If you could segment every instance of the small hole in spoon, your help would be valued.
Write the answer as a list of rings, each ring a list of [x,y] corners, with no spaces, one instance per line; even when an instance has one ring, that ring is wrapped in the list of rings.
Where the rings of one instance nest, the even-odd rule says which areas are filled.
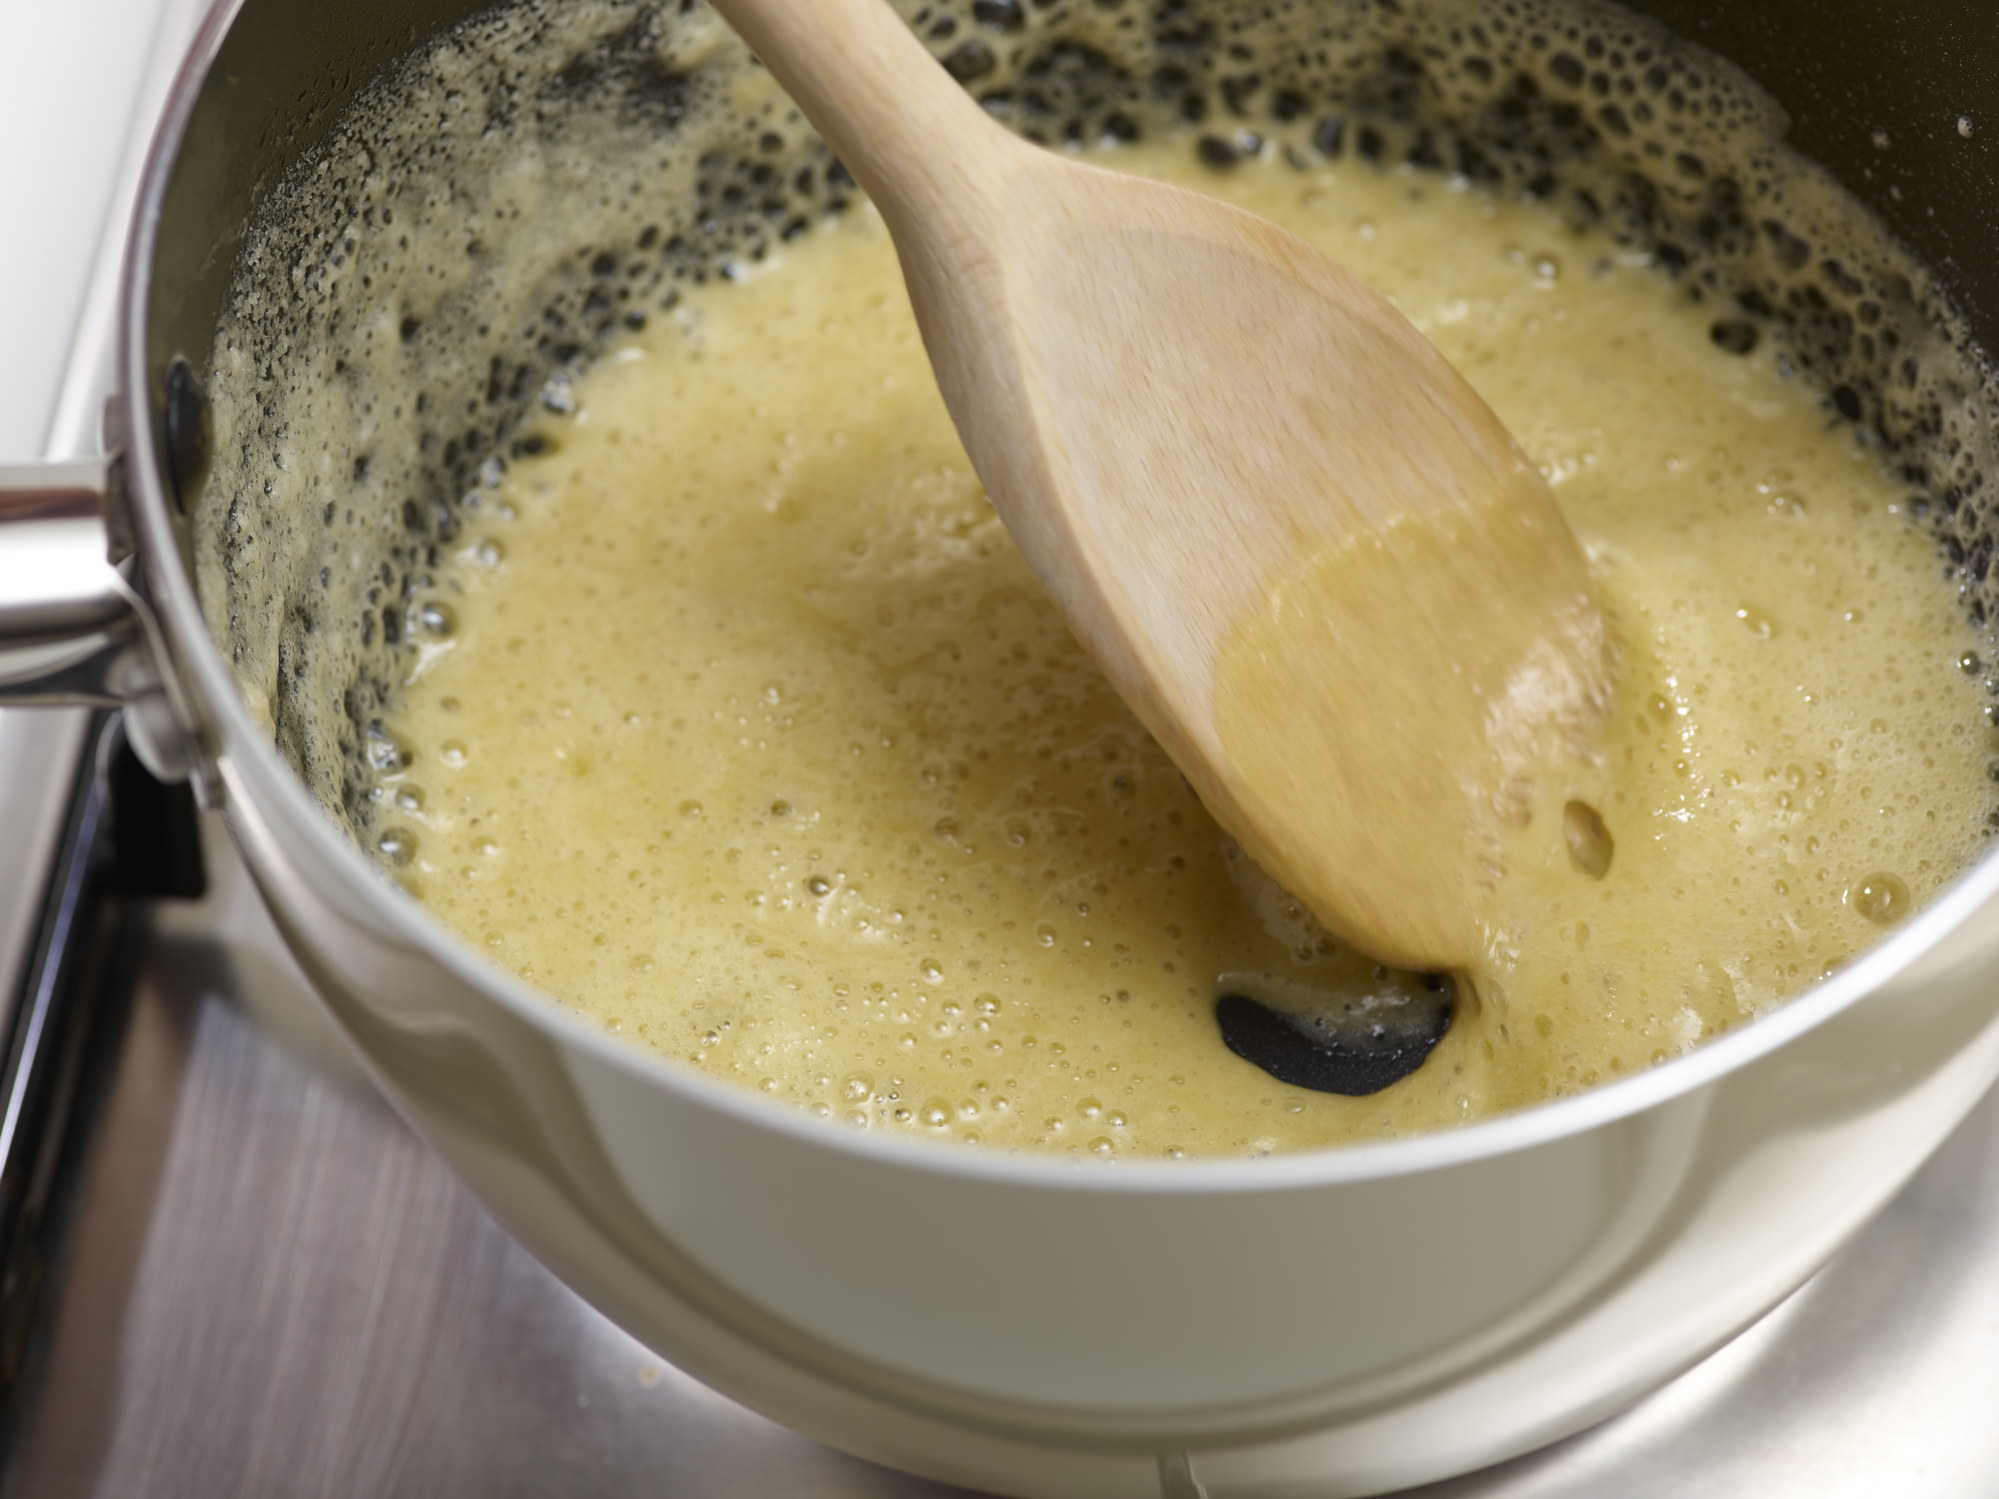
[[[1593,879],[1600,880],[1607,874],[1614,852],[1614,840],[1597,810],[1584,801],[1570,800],[1564,809],[1563,828],[1570,861],[1575,868]]]

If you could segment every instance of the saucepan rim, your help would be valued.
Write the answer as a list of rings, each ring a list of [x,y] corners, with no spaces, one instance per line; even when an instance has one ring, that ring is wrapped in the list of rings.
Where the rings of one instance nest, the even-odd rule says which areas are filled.
[[[259,759],[318,857],[372,921],[523,1022],[600,1066],[799,1144],[870,1159],[885,1167],[1052,1190],[1209,1196],[1318,1188],[1454,1168],[1579,1136],[1684,1098],[1780,1049],[1853,1006],[1922,957],[1999,894],[1998,841],[1898,930],[1837,972],[1739,1028],[1632,1076],[1474,1123],[1405,1137],[1242,1158],[1084,1160],[1060,1154],[1011,1153],[847,1128],[768,1100],[615,1038],[490,961],[421,909],[339,830],[252,718],[206,620],[170,523],[149,392],[147,327],[161,210],[192,112],[228,31],[247,0],[214,0],[175,77],[145,164],[122,272],[117,397],[124,418],[126,490],[151,600],[177,660],[162,665],[195,687],[199,709],[218,731],[214,755],[247,753]]]

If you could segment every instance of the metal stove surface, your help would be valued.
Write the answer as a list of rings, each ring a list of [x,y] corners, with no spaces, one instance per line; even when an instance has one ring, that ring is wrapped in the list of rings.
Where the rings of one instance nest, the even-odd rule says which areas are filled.
[[[20,1380],[23,1416],[0,1460],[0,1494],[16,1499],[314,1496],[794,1496],[935,1499],[957,1492],[847,1458],[749,1413],[667,1366],[579,1301],[489,1220],[444,1167],[369,1090],[290,963],[219,829],[205,825],[211,891],[199,904],[158,904],[139,936],[131,1001],[75,1184],[66,1252],[51,1274],[44,1339]],[[1728,1348],[1616,1419],[1540,1454],[1420,1492],[1427,1499],[1658,1499],[1756,1494],[1765,1499],[1987,1499],[1999,1486],[1999,1095],[1974,1114],[1901,1197],[1809,1285]],[[9,979],[8,933],[38,896],[29,874],[47,830],[50,788],[68,782],[85,727],[75,716],[0,714],[0,834],[16,861],[0,874],[0,985]],[[50,452],[86,448],[101,392],[113,253],[89,276],[70,369],[55,403]],[[128,93],[85,52],[94,96],[136,99],[142,126],[198,9],[197,0],[88,0],[158,32],[151,49],[133,48]],[[7,85],[40,88],[51,108],[81,82],[57,56],[43,73],[18,72]],[[94,213],[129,196],[131,161],[98,170]],[[10,328],[23,285],[0,279],[0,337]]]

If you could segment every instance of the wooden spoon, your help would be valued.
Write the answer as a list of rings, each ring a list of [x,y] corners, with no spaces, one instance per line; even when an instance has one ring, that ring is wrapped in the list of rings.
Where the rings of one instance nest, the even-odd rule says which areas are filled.
[[[1536,471],[1473,390],[1383,298],[1299,239],[1256,216],[1196,194],[1083,165],[1013,137],[958,86],[883,0],[713,0],[869,193],[891,232],[935,374],[970,457],[1010,532],[1083,643],[1222,824],[1336,935],[1398,966],[1464,969],[1484,955],[1504,826],[1530,815],[1562,757],[1582,751],[1608,687],[1607,645],[1585,558]]]

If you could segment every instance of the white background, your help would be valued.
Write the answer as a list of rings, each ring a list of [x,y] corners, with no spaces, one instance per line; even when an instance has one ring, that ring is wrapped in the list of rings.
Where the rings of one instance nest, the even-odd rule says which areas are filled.
[[[142,108],[151,120],[164,70],[149,66],[163,13],[189,10],[176,0],[0,0],[0,464],[42,456],[87,288],[97,268],[99,247],[117,196],[129,180],[128,151]]]

